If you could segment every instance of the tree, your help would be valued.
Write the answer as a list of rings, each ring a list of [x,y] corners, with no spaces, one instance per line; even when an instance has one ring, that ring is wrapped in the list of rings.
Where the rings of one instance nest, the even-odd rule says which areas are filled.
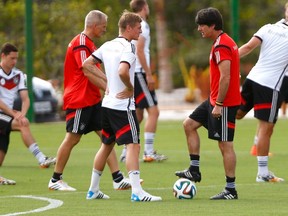
[[[160,84],[160,89],[167,93],[171,92],[173,88],[172,73],[172,69],[170,63],[170,52],[167,39],[167,28],[165,15],[164,10],[164,5],[165,1],[163,0],[154,0],[155,14],[156,24],[155,22],[156,28],[157,45],[158,59],[158,65]]]

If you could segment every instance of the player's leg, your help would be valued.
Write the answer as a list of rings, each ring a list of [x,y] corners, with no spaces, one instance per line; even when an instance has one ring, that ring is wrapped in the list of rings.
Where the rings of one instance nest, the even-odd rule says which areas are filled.
[[[117,155],[115,149],[113,148],[108,158],[107,159],[107,164],[109,168],[112,175],[113,183],[113,188],[116,190],[126,190],[131,188],[131,186],[129,178],[126,178],[120,170],[119,168],[119,164],[117,159]],[[95,156],[93,164],[93,168],[97,167],[96,166],[97,161],[96,160],[96,156]],[[98,136],[101,137],[101,131],[95,131]]]
[[[41,168],[47,168],[51,165],[54,165],[56,160],[56,158],[52,157],[47,157],[40,149],[38,145],[31,132],[29,124],[25,125],[19,124],[19,122],[14,119],[13,119],[11,123],[11,130],[14,131],[20,131],[22,140],[24,144],[34,156],[38,161],[39,164]]]
[[[271,172],[269,171],[268,166],[268,162],[269,156],[268,158],[270,146],[270,142],[274,127],[274,123],[270,123],[265,121],[259,120],[259,131],[258,135],[257,152],[258,170],[256,180],[258,182],[280,182],[284,181],[284,179],[277,177]]]
[[[168,157],[162,154],[157,153],[154,148],[154,143],[157,126],[159,114],[159,110],[157,105],[153,106],[147,108],[147,115],[148,113],[144,128],[144,152],[143,161],[145,162],[162,161],[167,159]]]
[[[186,178],[191,180],[195,182],[199,182],[201,181],[200,162],[200,140],[199,135],[197,131],[198,128],[202,126],[202,124],[189,117],[184,120],[183,125],[186,137],[186,140],[190,159],[189,168],[182,171],[176,171],[174,174],[180,178]]]
[[[76,189],[70,186],[65,182],[62,179],[63,172],[66,165],[69,159],[72,150],[74,146],[78,144],[83,134],[88,133],[89,129],[89,119],[92,111],[92,107],[87,107],[82,109],[70,109],[66,110],[66,135],[58,149],[57,153],[57,157],[56,164],[54,170],[53,175],[49,182],[48,187],[50,190],[71,191],[75,191]]]
[[[0,165],[1,167],[5,158],[6,154],[3,150],[0,149]]]
[[[238,195],[236,190],[235,179],[236,160],[236,156],[233,145],[233,142],[226,142],[220,141],[219,144],[219,148],[221,152],[223,158],[223,162],[226,180],[226,185],[224,190],[218,194],[215,195],[210,198],[211,200],[228,199],[226,200],[233,199],[238,199]]]
[[[189,168],[182,171],[176,171],[174,174],[180,178],[186,178],[191,180],[195,182],[200,182],[201,180],[200,163],[200,140],[199,135],[197,130],[203,125],[206,129],[208,124],[209,102],[210,101],[206,100],[197,107],[189,116],[189,117],[184,120],[183,125],[186,137],[186,141],[189,154]]]
[[[162,198],[157,196],[154,196],[144,191],[141,185],[140,173],[139,164],[139,160],[140,148],[140,144],[130,143],[131,144],[127,144],[126,166],[129,176],[131,183],[132,190],[131,199],[132,201],[143,202],[158,201],[162,200]]]
[[[52,177],[49,182],[48,187],[50,190],[71,191],[76,191],[76,189],[70,186],[65,182],[62,180],[62,176],[66,165],[69,159],[71,152],[75,145],[77,145],[80,140],[82,135],[69,132],[67,132],[64,139],[58,149],[57,154],[55,168],[54,166],[54,171]]]
[[[274,90],[267,87],[264,87],[256,83],[254,89],[255,100],[254,111],[254,115],[259,121],[259,127],[257,147],[257,153],[258,171],[256,179],[256,182],[280,182],[284,180],[284,179],[276,177],[273,173],[269,171],[268,166],[269,153],[271,137],[273,133],[274,126],[277,122],[278,112],[281,105],[282,99],[280,92]]]
[[[107,145],[102,143],[100,148],[96,154],[94,160],[94,164],[91,177],[91,180],[88,192],[87,193],[86,199],[92,200],[93,199],[109,199],[110,197],[102,192],[100,190],[100,178],[104,169],[105,165],[110,154],[114,147],[114,143],[112,144]]]
[[[209,198],[213,200],[226,199],[238,199],[238,195],[236,189],[235,181],[236,179],[235,175],[236,165],[236,156],[233,143],[235,130],[235,119],[236,113],[238,109],[238,106],[233,107],[222,107],[222,115],[220,119],[214,118],[210,118],[209,126],[209,131],[217,131],[218,137],[214,136],[208,136],[212,139],[218,140],[218,145],[222,155],[223,159],[223,163],[225,174],[226,180],[226,184],[224,190],[218,194],[215,195]]]
[[[1,134],[0,132],[0,167],[1,167],[3,163],[8,150],[10,138],[10,132],[8,131],[6,132],[4,133],[6,134]],[[0,119],[0,126],[2,126],[2,123]]]
[[[140,175],[139,165],[140,143],[139,145],[140,139],[139,140],[140,131],[139,124],[136,116],[136,112],[133,110],[128,110],[126,111],[112,111],[108,116],[112,119],[118,119],[118,121],[113,121],[112,126],[115,135],[119,133],[119,136],[115,136],[117,144],[122,145],[126,144],[127,148],[127,152],[126,165],[127,170],[131,184],[132,189],[131,200],[134,201],[157,201],[162,200],[161,197],[151,195],[142,189]],[[105,125],[102,126],[105,128]],[[119,132],[122,131],[122,133]]]

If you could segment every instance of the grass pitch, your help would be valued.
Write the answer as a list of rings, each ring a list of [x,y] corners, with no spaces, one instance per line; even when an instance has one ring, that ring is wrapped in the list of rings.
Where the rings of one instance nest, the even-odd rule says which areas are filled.
[[[20,138],[20,134],[15,132],[11,136],[11,144],[4,165],[0,169],[0,175],[17,181],[16,186],[0,186],[0,215],[18,215],[22,212],[33,211],[43,207],[45,211],[36,212],[29,215],[61,216],[68,215],[119,215],[146,215],[160,216],[175,215],[257,215],[287,215],[288,210],[287,201],[287,182],[279,183],[256,183],[255,179],[257,171],[257,159],[249,154],[250,148],[253,141],[257,123],[255,119],[244,119],[237,122],[236,134],[234,143],[237,156],[236,182],[239,200],[230,200],[210,201],[209,197],[221,191],[225,184],[225,179],[221,155],[216,142],[208,139],[205,128],[200,130],[201,144],[201,158],[200,163],[202,175],[202,182],[197,184],[197,196],[192,200],[178,200],[173,196],[172,187],[177,178],[173,173],[177,170],[181,170],[189,166],[189,159],[184,132],[182,126],[182,121],[159,121],[155,149],[169,157],[167,161],[160,163],[140,163],[141,176],[144,180],[143,188],[152,194],[162,196],[163,202],[147,203],[131,203],[130,198],[130,191],[114,191],[112,187],[112,178],[108,168],[105,169],[101,179],[101,190],[110,196],[110,200],[85,200],[86,194],[89,186],[93,160],[95,153],[98,149],[100,141],[96,135],[91,133],[83,137],[80,143],[74,148],[64,172],[64,179],[73,187],[77,188],[77,192],[69,192],[49,191],[47,187],[50,178],[53,172],[53,168],[45,169],[38,168],[36,160],[24,146]],[[288,180],[287,137],[287,119],[279,119],[274,131],[270,151],[274,154],[269,160],[269,167],[276,175]],[[32,124],[31,129],[42,151],[48,155],[54,156],[65,134],[65,122],[55,123]],[[50,203],[46,200],[32,199],[28,197],[13,197],[17,195],[28,195],[62,201],[62,206],[52,209],[45,209]],[[124,164],[120,163],[120,169],[127,174]],[[115,147],[119,156],[122,147]]]

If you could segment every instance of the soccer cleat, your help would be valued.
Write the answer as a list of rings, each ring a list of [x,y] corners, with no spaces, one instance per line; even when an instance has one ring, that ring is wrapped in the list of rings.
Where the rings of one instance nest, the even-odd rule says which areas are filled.
[[[15,185],[16,183],[16,181],[2,177],[1,175],[0,178],[0,185]]]
[[[257,145],[253,144],[251,148],[250,153],[252,156],[257,156]],[[273,155],[270,151],[268,154],[268,156],[272,156]]]
[[[199,172],[190,172],[187,168],[186,170],[180,171],[176,171],[175,174],[177,176],[180,178],[185,178],[195,182],[200,182],[201,180],[201,173]]]
[[[256,180],[256,182],[282,182],[285,180],[282,178],[276,177],[270,170],[267,176],[265,176],[257,175]]]
[[[153,161],[160,162],[168,159],[168,157],[162,154],[157,154],[157,152],[155,151],[151,154],[146,154],[146,152],[144,152],[143,159],[144,162],[155,162]]]
[[[225,189],[223,191],[218,194],[214,195],[215,196],[210,197],[210,200],[227,200],[238,199],[238,195],[236,189],[235,192],[231,192]]]
[[[131,183],[129,178],[125,178],[125,177],[118,183],[114,181],[113,182],[113,188],[116,190],[127,190],[131,188]],[[140,179],[140,184],[144,183],[143,182],[143,179]]]
[[[131,188],[131,186],[130,179],[128,178],[123,178],[120,182],[116,183],[118,182],[113,181],[113,188],[116,190],[127,190]]]
[[[63,180],[59,180],[55,182],[52,182],[52,179],[50,179],[48,186],[49,189],[52,190],[67,191],[76,191],[76,189],[70,186],[65,182]]]
[[[110,197],[99,190],[100,191],[93,193],[95,192],[89,191],[87,193],[86,199],[88,200],[97,199],[110,199]]]
[[[160,201],[163,199],[160,197],[151,195],[148,193],[144,191],[143,190],[140,194],[136,195],[137,194],[132,194],[131,197],[131,201],[136,202],[147,202]]]
[[[52,157],[46,157],[44,161],[45,162],[39,163],[40,168],[49,168],[51,164],[52,165],[55,165],[56,161],[56,158]]]

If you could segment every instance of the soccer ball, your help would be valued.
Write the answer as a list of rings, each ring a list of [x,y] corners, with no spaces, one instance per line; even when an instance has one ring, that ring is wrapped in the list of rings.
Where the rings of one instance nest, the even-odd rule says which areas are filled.
[[[195,183],[188,179],[182,178],[180,178],[174,183],[173,188],[173,193],[176,198],[181,199],[192,199],[196,196],[197,190]]]

